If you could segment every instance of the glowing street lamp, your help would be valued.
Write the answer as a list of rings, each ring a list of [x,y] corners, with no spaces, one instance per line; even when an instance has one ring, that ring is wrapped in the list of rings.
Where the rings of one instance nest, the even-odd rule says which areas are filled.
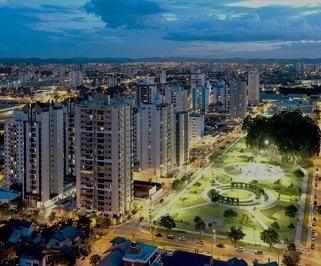
[[[269,140],[267,139],[266,140],[265,138],[264,143],[267,147],[269,144]]]

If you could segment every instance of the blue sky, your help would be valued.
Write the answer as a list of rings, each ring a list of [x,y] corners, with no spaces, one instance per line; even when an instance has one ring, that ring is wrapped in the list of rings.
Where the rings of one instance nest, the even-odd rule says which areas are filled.
[[[86,57],[132,57],[177,56],[222,58],[227,57],[260,58],[295,58],[306,57],[317,58],[321,57],[321,0],[30,0],[26,1],[18,0],[0,0],[0,57],[73,57],[77,56]]]

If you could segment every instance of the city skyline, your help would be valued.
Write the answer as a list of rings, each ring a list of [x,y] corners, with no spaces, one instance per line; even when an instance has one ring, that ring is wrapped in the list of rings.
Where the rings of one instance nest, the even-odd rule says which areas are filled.
[[[317,58],[321,51],[320,42],[321,25],[319,21],[321,16],[321,0],[302,1],[294,0],[279,1],[269,0],[222,0],[213,2],[208,0],[196,1],[177,1],[145,0],[139,1],[131,0],[121,1],[81,0],[63,1],[33,0],[26,3],[13,0],[0,0],[0,21],[5,27],[0,28],[0,57],[36,57],[43,58],[54,57],[58,58],[81,57],[123,57],[132,58],[155,57],[189,57],[230,58],[234,57],[247,58]]]

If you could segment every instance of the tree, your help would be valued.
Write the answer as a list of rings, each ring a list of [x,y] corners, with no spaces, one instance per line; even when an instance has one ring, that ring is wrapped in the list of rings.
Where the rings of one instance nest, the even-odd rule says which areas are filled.
[[[300,254],[296,249],[296,248],[295,244],[291,243],[292,244],[289,244],[287,249],[284,254],[282,261],[284,265],[289,266],[295,266],[299,265],[300,259]]]
[[[295,217],[296,213],[297,213],[298,209],[295,205],[291,204],[292,205],[288,205],[285,209],[285,215],[289,217]]]
[[[274,229],[270,228],[267,229],[261,232],[260,237],[260,238],[263,242],[268,244],[270,248],[275,244],[279,242],[280,240],[279,235]]]
[[[238,241],[243,239],[246,235],[241,229],[240,227],[238,228],[237,228],[234,226],[233,226],[230,228],[230,232],[228,234],[228,239],[230,239],[236,248],[236,246]]]
[[[219,192],[214,189],[213,188],[210,192],[210,195],[209,195],[212,202],[213,203],[215,203],[219,201],[220,196]]]
[[[199,231],[200,233],[200,234],[205,230],[206,226],[205,222],[200,218],[202,217],[197,216],[196,215],[194,219],[195,225],[195,230]]]
[[[172,217],[168,215],[167,215],[160,217],[160,225],[164,227],[169,230],[176,227],[176,224]]]
[[[91,265],[97,265],[100,261],[101,259],[99,255],[97,254],[95,254],[90,257],[90,261]]]
[[[227,219],[234,218],[238,216],[238,214],[235,210],[231,209],[226,209],[224,212],[223,217]]]

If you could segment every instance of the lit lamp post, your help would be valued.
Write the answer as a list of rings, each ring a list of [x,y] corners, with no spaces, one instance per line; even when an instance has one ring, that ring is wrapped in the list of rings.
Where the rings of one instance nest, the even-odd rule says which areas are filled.
[[[212,233],[213,231],[213,238],[211,244],[211,255],[213,258],[213,248],[214,244],[216,241],[216,229],[213,229]]]

